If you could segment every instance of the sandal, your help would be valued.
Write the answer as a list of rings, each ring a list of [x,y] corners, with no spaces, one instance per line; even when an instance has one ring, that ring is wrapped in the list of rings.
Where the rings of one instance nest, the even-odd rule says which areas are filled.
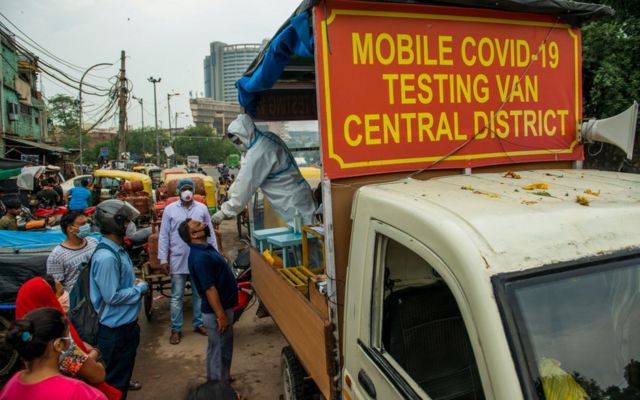
[[[175,345],[179,344],[181,341],[181,336],[182,336],[180,331],[172,331],[170,338],[170,344]]]

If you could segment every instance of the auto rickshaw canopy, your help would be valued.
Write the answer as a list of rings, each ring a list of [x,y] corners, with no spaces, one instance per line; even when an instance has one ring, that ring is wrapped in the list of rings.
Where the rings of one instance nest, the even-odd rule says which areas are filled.
[[[143,189],[151,198],[153,195],[151,181],[151,179],[148,175],[140,173],[128,171],[116,170],[100,169],[93,172],[94,178],[103,177],[122,179],[129,181],[141,181],[143,185]]]

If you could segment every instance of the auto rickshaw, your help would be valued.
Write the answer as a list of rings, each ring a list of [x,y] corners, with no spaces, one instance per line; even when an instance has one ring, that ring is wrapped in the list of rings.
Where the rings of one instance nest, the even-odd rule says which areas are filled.
[[[176,168],[171,168],[165,169],[161,171],[161,181],[166,184],[167,177],[171,175],[180,174],[187,174],[188,171],[184,168],[180,167],[174,167]]]
[[[152,188],[155,189],[159,186],[162,180],[161,176],[162,168],[156,166],[142,165],[137,165],[132,168],[132,171],[135,172],[147,175],[151,178],[152,182]]]
[[[152,188],[155,189],[161,184],[162,180],[161,174],[162,172],[162,168],[155,166],[149,166],[151,167],[147,167],[147,175],[151,178],[152,182]]]
[[[153,219],[152,206],[154,200],[154,196],[151,179],[148,175],[129,171],[100,169],[93,172],[93,181],[90,188],[93,194],[93,201],[95,206],[101,201],[113,198],[124,200],[132,204],[140,213],[139,224],[144,224],[149,222]]]

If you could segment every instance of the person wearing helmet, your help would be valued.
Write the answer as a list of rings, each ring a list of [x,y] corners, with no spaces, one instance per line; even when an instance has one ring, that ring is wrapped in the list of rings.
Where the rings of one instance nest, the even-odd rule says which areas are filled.
[[[171,324],[171,333],[169,339],[170,343],[175,345],[181,342],[182,335],[184,300],[184,289],[188,278],[191,282],[193,288],[193,281],[189,272],[188,263],[190,248],[180,237],[178,231],[179,225],[187,219],[195,220],[207,225],[212,233],[213,228],[207,206],[198,202],[194,202],[194,182],[188,178],[183,178],[178,181],[176,194],[180,196],[180,201],[172,203],[166,207],[163,213],[158,243],[158,256],[163,270],[171,275],[171,300],[170,304]],[[193,312],[192,325],[194,332],[207,336],[207,332],[203,322],[201,308],[201,296],[193,289],[192,302]],[[214,248],[218,249],[215,234],[212,234],[207,240]]]
[[[228,127],[228,137],[240,152],[246,152],[244,162],[228,192],[228,199],[213,216],[213,224],[218,224],[225,219],[230,219],[241,213],[255,192],[259,188],[285,222],[292,224],[297,211],[306,225],[312,223],[315,207],[310,186],[302,176],[293,156],[280,137],[271,132],[263,132],[258,130],[250,116],[241,113]]]
[[[101,202],[97,207],[95,216],[96,222],[103,236],[91,259],[90,272],[90,299],[99,316],[99,327],[97,337],[97,347],[101,351],[106,368],[107,382],[122,392],[122,399],[126,400],[140,337],[140,330],[136,320],[140,309],[142,294],[148,290],[147,283],[135,278],[132,260],[122,247],[128,224],[139,216],[139,212],[130,204],[121,200],[112,199]]]

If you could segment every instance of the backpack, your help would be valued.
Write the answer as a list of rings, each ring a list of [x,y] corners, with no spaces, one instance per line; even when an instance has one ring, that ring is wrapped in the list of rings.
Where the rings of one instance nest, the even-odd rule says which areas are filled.
[[[68,313],[68,317],[83,341],[93,345],[97,342],[98,325],[106,304],[104,300],[97,313],[92,303],[90,295],[91,265],[93,257],[98,250],[102,249],[106,249],[116,256],[118,263],[118,272],[120,272],[122,263],[119,255],[109,246],[103,243],[99,243],[90,259],[85,263],[81,264],[78,278],[70,294],[70,308]]]

